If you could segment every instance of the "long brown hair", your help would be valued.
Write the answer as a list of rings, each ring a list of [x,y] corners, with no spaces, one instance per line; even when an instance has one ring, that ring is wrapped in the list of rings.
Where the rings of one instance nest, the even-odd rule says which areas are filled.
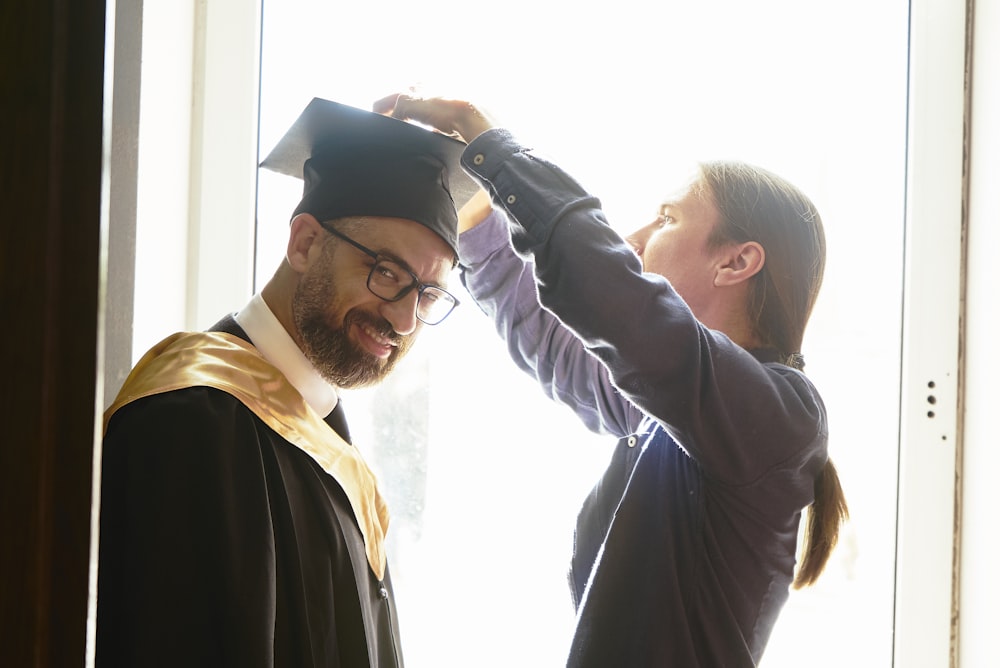
[[[720,161],[700,164],[700,179],[720,214],[720,221],[709,243],[756,241],[765,249],[764,269],[753,277],[748,305],[749,317],[756,339],[761,345],[776,349],[786,364],[801,369],[805,363],[800,351],[805,329],[821,287],[825,265],[826,247],[822,222],[818,210],[799,189],[771,172],[745,163]],[[813,584],[824,569],[837,542],[841,526],[848,516],[847,504],[835,466],[829,458],[814,482],[814,501],[806,510],[801,560],[793,584],[796,589]]]

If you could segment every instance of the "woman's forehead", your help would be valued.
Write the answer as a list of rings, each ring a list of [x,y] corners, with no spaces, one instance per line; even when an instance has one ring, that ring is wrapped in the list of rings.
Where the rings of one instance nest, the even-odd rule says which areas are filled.
[[[690,179],[678,185],[661,201],[660,208],[661,213],[671,210],[679,210],[683,212],[695,208],[700,209],[709,204],[714,208],[714,204],[706,185],[700,175],[694,174]]]

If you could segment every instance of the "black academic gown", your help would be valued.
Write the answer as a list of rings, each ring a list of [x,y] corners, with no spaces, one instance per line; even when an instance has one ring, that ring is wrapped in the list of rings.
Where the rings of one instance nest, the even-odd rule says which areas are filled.
[[[211,387],[191,387],[139,399],[120,408],[109,421],[104,441],[100,529],[96,663],[99,668],[114,666],[309,667],[402,667],[395,607],[387,569],[381,583],[367,563],[364,542],[343,488],[306,453],[285,441],[233,396]],[[246,338],[231,317],[215,328]]]

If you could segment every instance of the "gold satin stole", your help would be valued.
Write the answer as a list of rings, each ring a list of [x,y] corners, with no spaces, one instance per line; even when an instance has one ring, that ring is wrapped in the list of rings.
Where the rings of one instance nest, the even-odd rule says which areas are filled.
[[[346,442],[313,410],[279,370],[264,359],[256,349],[238,337],[222,332],[182,332],[167,337],[145,354],[128,376],[115,400],[104,414],[104,431],[113,414],[121,407],[140,398],[189,387],[206,386],[224,391],[237,399],[280,436],[313,458],[345,491],[362,534],[369,564],[378,581],[384,578],[386,559],[384,543],[389,520],[387,507],[378,489],[375,477],[356,448]]]

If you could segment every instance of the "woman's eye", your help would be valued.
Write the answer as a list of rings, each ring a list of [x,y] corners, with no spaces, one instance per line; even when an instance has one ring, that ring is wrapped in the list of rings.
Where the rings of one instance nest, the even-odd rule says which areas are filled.
[[[673,222],[675,220],[671,216],[664,214],[659,214],[656,221],[657,227],[662,227]]]

